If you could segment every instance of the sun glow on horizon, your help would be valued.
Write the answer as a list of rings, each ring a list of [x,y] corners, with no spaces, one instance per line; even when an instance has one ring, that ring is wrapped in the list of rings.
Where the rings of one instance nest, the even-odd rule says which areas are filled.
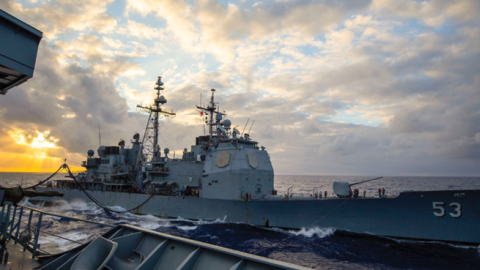
[[[33,132],[20,129],[8,132],[8,138],[2,139],[5,144],[5,148],[0,150],[0,154],[4,157],[4,161],[0,168],[0,172],[54,172],[63,164],[63,160],[67,158],[67,163],[74,172],[84,171],[79,161],[83,156],[76,153],[69,153],[62,147],[55,144],[60,140],[50,135],[50,131],[46,131],[42,132],[38,131]]]

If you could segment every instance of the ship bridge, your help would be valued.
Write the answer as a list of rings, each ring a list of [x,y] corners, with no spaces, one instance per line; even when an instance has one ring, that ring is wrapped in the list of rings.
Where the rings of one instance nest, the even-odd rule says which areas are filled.
[[[0,94],[4,95],[12,88],[21,84],[29,79],[33,76],[39,42],[43,36],[42,32],[38,30],[0,9]]]

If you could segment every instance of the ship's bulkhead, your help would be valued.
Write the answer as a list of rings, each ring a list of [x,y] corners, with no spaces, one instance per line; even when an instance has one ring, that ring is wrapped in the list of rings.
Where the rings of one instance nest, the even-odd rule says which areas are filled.
[[[221,144],[216,150],[212,148],[212,150],[206,153],[205,162],[205,170],[201,178],[202,196],[204,198],[235,200],[245,200],[247,193],[253,199],[258,199],[265,195],[271,195],[274,188],[273,169],[267,152],[256,148],[250,148],[242,146],[221,148]]]

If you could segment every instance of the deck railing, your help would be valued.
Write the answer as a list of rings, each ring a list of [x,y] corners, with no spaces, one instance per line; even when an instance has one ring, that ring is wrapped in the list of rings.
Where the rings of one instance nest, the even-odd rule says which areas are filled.
[[[20,243],[23,247],[24,252],[30,245],[32,250],[32,260],[36,257],[40,247],[38,243],[40,232],[49,235],[69,241],[79,244],[83,244],[83,243],[73,240],[41,230],[42,220],[44,216],[52,216],[66,219],[109,227],[115,227],[114,225],[106,224],[82,219],[46,212],[36,208],[22,205],[15,206],[12,202],[5,201],[0,216],[3,226],[0,227],[4,242],[2,245],[3,248],[9,240],[14,239],[15,244]],[[21,242],[19,238],[20,237],[22,224],[24,224],[24,229],[34,233],[33,239],[28,240],[25,242]],[[0,250],[0,263],[2,263],[3,256],[5,249]],[[28,222],[22,221],[24,214],[28,215]],[[33,221],[34,212],[38,213],[37,221]],[[18,212],[18,219],[17,216],[17,210]],[[13,216],[12,213],[12,208],[13,210]]]

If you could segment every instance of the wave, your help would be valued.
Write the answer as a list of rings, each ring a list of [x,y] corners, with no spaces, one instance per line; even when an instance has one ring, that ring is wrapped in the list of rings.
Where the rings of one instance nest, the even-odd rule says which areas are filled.
[[[332,228],[322,228],[317,227],[308,229],[303,228],[299,231],[293,230],[286,230],[278,228],[262,228],[264,229],[294,236],[303,236],[309,238],[316,237],[320,238],[324,238],[332,235],[335,233],[336,229]]]

